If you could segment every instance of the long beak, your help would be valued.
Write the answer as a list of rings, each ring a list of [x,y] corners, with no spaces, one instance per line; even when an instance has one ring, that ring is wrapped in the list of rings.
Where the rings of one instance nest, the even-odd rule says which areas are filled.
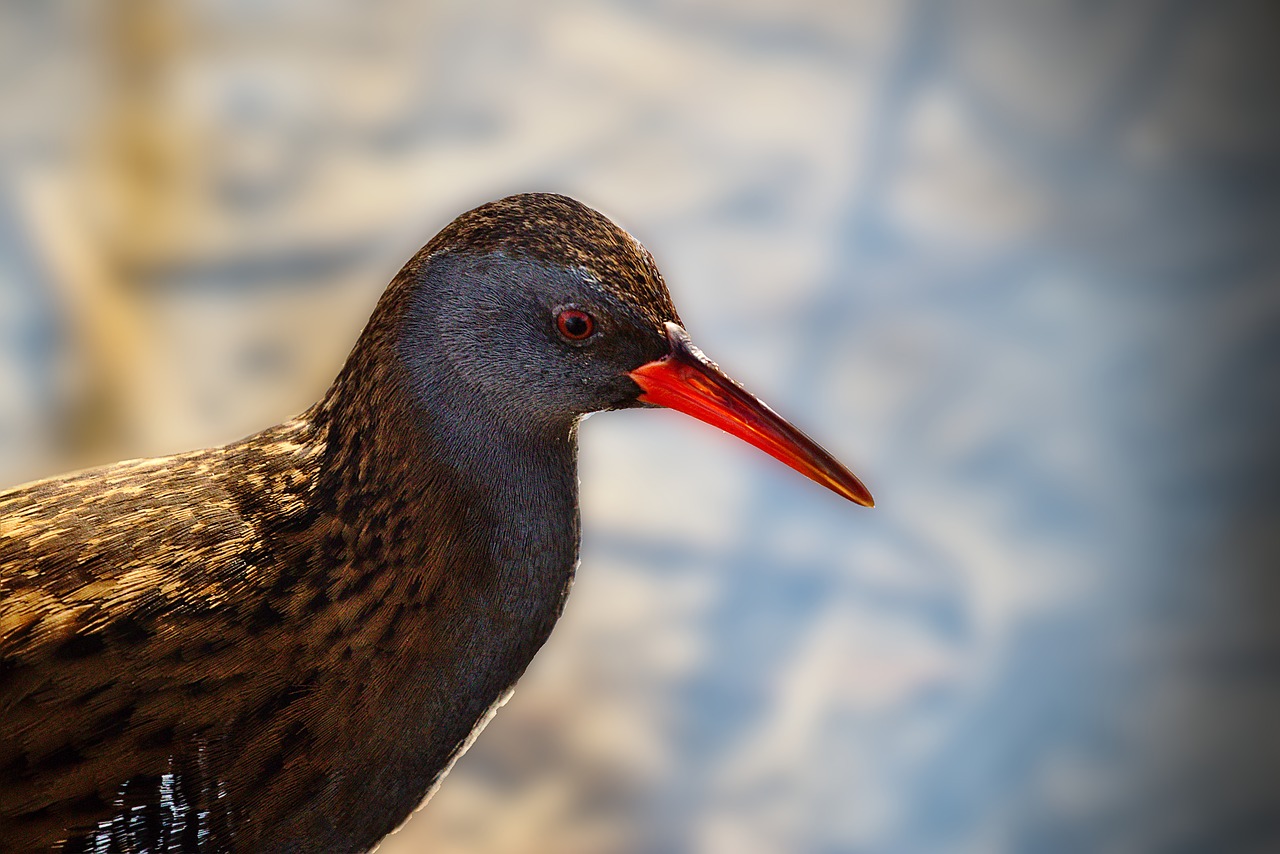
[[[667,322],[666,332],[671,348],[669,355],[631,371],[629,375],[643,390],[640,401],[677,410],[728,432],[755,446],[818,483],[860,505],[872,507],[875,501],[860,480],[835,458],[725,374],[698,349],[678,324]]]

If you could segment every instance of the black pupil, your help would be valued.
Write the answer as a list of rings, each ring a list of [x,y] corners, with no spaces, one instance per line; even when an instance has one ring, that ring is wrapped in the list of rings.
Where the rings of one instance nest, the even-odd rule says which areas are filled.
[[[562,321],[562,328],[568,336],[575,338],[585,337],[589,331],[589,322],[585,315],[575,312],[565,314]]]

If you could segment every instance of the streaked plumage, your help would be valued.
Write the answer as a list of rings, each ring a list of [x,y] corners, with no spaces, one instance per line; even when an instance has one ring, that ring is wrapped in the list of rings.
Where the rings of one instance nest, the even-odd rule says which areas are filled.
[[[0,837],[6,850],[365,851],[418,807],[486,714],[520,676],[562,612],[577,557],[576,428],[587,410],[644,405],[632,370],[665,358],[678,317],[649,253],[601,215],[563,196],[525,194],[486,205],[455,220],[410,261],[388,288],[341,373],[323,400],[298,418],[228,446],[160,459],[126,462],[0,492]],[[588,306],[603,328],[590,347],[566,347],[543,317],[565,304]]]

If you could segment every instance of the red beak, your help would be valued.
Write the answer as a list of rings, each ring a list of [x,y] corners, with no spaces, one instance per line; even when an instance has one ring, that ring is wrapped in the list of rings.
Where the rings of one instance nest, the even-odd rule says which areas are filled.
[[[818,483],[860,505],[872,507],[875,501],[860,480],[830,454],[726,375],[697,348],[680,325],[668,322],[665,329],[672,349],[668,355],[631,371],[629,375],[643,390],[640,401],[677,410],[721,429],[755,446]]]

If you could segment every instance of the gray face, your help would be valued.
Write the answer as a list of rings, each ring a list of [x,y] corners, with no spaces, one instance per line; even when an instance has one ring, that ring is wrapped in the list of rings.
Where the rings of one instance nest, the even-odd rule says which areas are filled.
[[[402,352],[422,393],[438,401],[441,395],[464,395],[466,408],[479,407],[508,422],[558,425],[593,411],[633,406],[640,390],[626,373],[667,354],[669,347],[663,329],[582,270],[552,268],[535,261],[495,254],[480,256],[445,254],[434,257],[424,270],[407,318]],[[569,322],[567,336],[557,322],[564,311],[580,311],[589,317],[594,330],[582,340],[572,340],[583,328],[581,317]]]

